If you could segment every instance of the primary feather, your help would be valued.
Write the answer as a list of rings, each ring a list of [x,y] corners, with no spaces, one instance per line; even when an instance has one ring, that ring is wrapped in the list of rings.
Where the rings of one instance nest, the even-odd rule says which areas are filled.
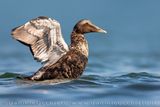
[[[68,50],[68,46],[64,40],[61,32],[61,28],[59,22],[53,19],[46,17],[41,16],[28,22],[23,25],[16,28],[12,30],[12,36],[17,40],[28,46],[29,46],[34,58],[39,61],[44,62],[45,62],[45,65],[52,64],[53,64],[59,60],[63,55],[65,55]]]

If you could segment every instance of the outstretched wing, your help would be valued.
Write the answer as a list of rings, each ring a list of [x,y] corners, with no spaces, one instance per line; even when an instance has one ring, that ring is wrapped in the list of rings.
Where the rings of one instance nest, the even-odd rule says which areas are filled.
[[[12,35],[15,39],[28,46],[29,46],[34,58],[39,61],[44,62],[48,63],[46,64],[54,63],[57,61],[69,50],[67,45],[64,40],[61,32],[61,28],[59,22],[53,19],[47,17],[41,16],[28,22],[23,25],[13,29],[12,31]]]

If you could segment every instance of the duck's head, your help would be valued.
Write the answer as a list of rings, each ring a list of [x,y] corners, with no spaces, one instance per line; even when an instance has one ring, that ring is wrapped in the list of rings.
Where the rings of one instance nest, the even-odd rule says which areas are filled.
[[[77,33],[81,33],[81,34],[95,32],[108,33],[106,31],[101,28],[100,28],[92,23],[90,20],[83,19],[79,21],[74,27],[74,31]]]

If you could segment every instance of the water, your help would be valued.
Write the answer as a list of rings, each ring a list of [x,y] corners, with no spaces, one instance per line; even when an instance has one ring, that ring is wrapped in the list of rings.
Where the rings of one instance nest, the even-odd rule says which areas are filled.
[[[77,80],[67,81],[64,83],[56,84],[49,81],[43,82],[27,82],[16,78],[17,76],[24,75],[28,75],[33,73],[37,69],[39,65],[35,67],[35,64],[31,62],[27,58],[23,56],[11,57],[6,61],[0,62],[6,67],[1,67],[0,84],[1,85],[0,90],[1,90],[0,95],[0,104],[11,106],[15,107],[24,105],[33,107],[38,105],[39,106],[49,106],[47,107],[56,106],[63,106],[67,107],[71,105],[74,106],[97,106],[95,107],[102,106],[115,106],[130,107],[145,106],[143,107],[150,106],[148,107],[155,106],[159,107],[160,91],[160,75],[158,71],[160,70],[159,56],[155,56],[127,55],[129,56],[124,55],[120,55],[114,54],[110,55],[100,54],[99,55],[95,54],[90,57],[89,65],[82,76]],[[23,60],[25,64],[20,61]],[[16,60],[20,58],[22,60]]]
[[[160,101],[160,52],[159,48],[160,44],[160,30],[159,32],[160,25],[159,18],[160,20],[159,10],[160,1],[156,0],[133,0],[135,1],[123,0],[119,1],[115,0],[96,0],[88,0],[81,7],[82,0],[77,1],[71,0],[67,2],[63,3],[64,1],[60,0],[54,1],[50,0],[46,1],[22,1],[20,0],[12,1],[7,0],[0,3],[1,22],[0,29],[1,36],[0,37],[0,106],[13,107],[21,106],[33,107],[38,106],[53,107],[62,106],[67,107],[74,106],[79,107],[83,106],[92,107],[100,107],[98,106],[107,107],[160,107]],[[30,52],[29,49],[12,39],[10,35],[10,30],[16,26],[22,24],[28,20],[40,15],[46,15],[52,17],[54,17],[61,22],[62,29],[65,39],[69,43],[69,36],[75,22],[82,18],[86,18],[90,19],[95,23],[108,31],[108,35],[98,34],[88,34],[87,39],[89,43],[90,50],[89,63],[84,73],[79,79],[75,80],[58,83],[53,83],[52,81],[36,82],[30,82],[21,80],[16,78],[17,76],[32,75],[41,65],[34,61]],[[92,5],[89,4],[93,1]]]

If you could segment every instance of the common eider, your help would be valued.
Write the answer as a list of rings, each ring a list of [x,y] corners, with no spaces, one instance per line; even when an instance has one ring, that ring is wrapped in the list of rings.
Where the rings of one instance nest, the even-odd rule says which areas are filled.
[[[59,22],[54,19],[49,18],[44,16],[40,16],[40,17],[33,19],[25,24],[20,26],[13,29],[11,35],[12,33],[13,38],[19,41],[30,48],[31,51],[34,58],[38,61],[42,62],[44,64],[43,65],[37,72],[30,76],[24,78],[26,79],[36,81],[59,79],[75,79],[81,76],[87,64],[88,60],[88,44],[86,39],[85,38],[84,34],[86,33],[95,32],[99,32],[106,33],[106,31],[102,29],[91,23],[91,21],[83,19],[81,20],[75,25],[71,34],[71,43],[69,47],[64,40],[61,32],[61,28]]]

